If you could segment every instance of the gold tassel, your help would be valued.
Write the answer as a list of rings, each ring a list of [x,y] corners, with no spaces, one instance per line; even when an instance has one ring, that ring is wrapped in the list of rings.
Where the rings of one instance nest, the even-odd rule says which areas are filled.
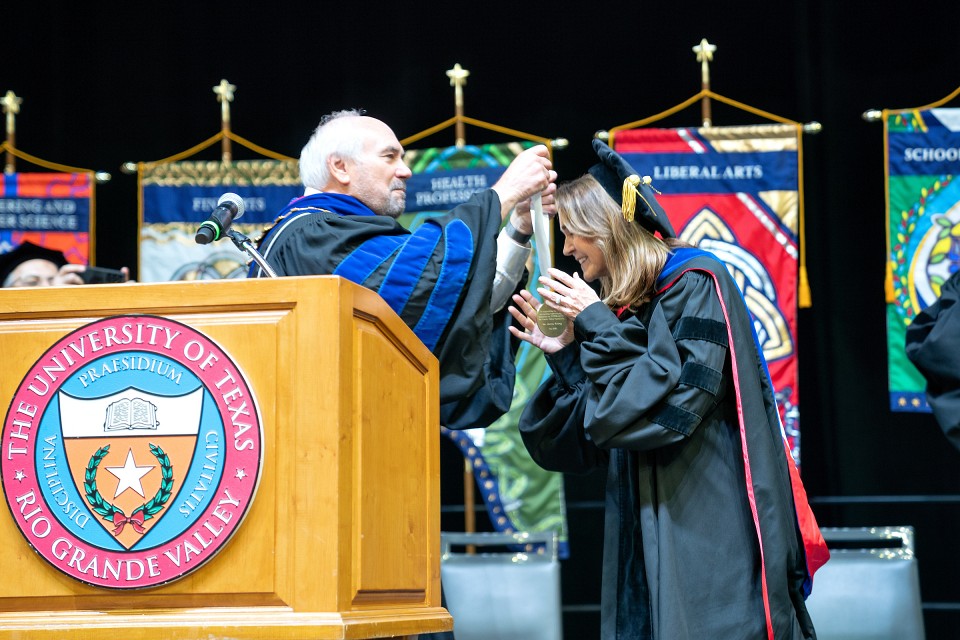
[[[640,184],[640,177],[637,175],[630,175],[623,181],[622,196],[622,210],[624,218],[627,222],[633,222],[636,209],[636,199],[638,192],[636,187]]]
[[[799,272],[798,295],[798,304],[799,308],[808,308],[812,307],[812,302],[811,295],[807,273],[805,265],[801,265]]]
[[[894,303],[896,300],[896,296],[894,291],[893,278],[893,260],[888,260],[886,265],[885,290],[886,303]]]

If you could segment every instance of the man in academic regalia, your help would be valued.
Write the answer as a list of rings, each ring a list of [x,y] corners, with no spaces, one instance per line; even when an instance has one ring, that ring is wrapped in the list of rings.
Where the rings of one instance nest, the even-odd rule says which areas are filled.
[[[542,192],[545,210],[551,214],[555,175],[545,146],[534,146],[518,155],[493,187],[477,193],[444,216],[430,219],[411,233],[395,220],[405,209],[405,183],[412,173],[403,160],[404,150],[387,124],[356,111],[339,111],[324,117],[300,155],[300,174],[306,192],[282,210],[277,222],[261,239],[258,247],[269,265],[281,276],[336,274],[378,292],[437,357],[440,364],[441,424],[451,429],[487,426],[510,408],[515,376],[514,357],[518,343],[507,331],[512,320],[505,307],[511,295],[522,285],[531,231],[529,198]],[[263,269],[253,264],[249,276],[264,277]]]

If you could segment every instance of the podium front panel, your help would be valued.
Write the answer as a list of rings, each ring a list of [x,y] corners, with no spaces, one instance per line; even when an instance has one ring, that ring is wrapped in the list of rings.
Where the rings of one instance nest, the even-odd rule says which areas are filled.
[[[439,602],[439,517],[438,366],[434,357],[376,294],[334,276],[267,280],[116,285],[0,291],[0,348],[6,363],[0,370],[0,392],[8,403],[34,363],[60,339],[90,322],[122,315],[155,316],[186,325],[205,336],[227,353],[255,396],[262,430],[260,480],[241,524],[225,544],[193,570],[171,582],[148,588],[106,588],[75,579],[36,553],[21,530],[23,513],[0,508],[0,638],[94,638],[111,629],[142,640],[224,635],[237,638],[388,637],[445,630],[453,625]],[[213,489],[185,485],[170,504],[172,516],[190,500],[202,502]]]

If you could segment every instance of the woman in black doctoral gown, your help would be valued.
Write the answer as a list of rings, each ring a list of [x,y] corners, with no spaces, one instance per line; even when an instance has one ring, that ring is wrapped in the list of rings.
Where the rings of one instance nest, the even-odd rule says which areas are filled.
[[[603,639],[816,638],[804,601],[814,571],[828,556],[784,441],[770,380],[755,338],[750,316],[734,281],[718,258],[678,241],[653,192],[616,153],[597,140],[594,145],[602,161],[589,174],[557,188],[556,200],[566,254],[578,260],[584,277],[552,269],[539,290],[548,306],[566,316],[566,329],[557,338],[546,337],[537,325],[539,303],[527,290],[515,297],[511,312],[525,330],[512,329],[514,335],[544,350],[553,374],[535,394],[522,415],[520,427],[526,448],[543,468],[567,472],[586,472],[598,466],[608,467],[601,614]],[[586,283],[599,279],[602,298]]]

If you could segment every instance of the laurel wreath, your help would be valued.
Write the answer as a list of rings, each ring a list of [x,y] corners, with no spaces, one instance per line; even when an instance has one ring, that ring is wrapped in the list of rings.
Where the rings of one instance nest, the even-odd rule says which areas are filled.
[[[84,487],[86,498],[92,509],[105,520],[112,522],[116,514],[126,517],[123,510],[103,499],[97,487],[96,477],[98,468],[102,460],[109,451],[111,445],[105,445],[97,450],[91,457],[88,465],[85,470]],[[159,489],[154,497],[138,507],[132,512],[131,516],[142,511],[144,516],[144,521],[149,520],[163,509],[165,504],[171,497],[173,485],[173,469],[169,458],[162,448],[153,444],[149,444],[150,451],[160,464],[162,477]]]
[[[926,204],[931,197],[950,184],[953,176],[945,175],[935,180],[932,186],[922,188],[920,198],[908,211],[901,211],[894,237],[895,242],[891,248],[892,257],[894,264],[893,285],[898,304],[897,309],[902,315],[905,326],[911,323],[916,311],[911,307],[909,292],[909,269],[908,256],[906,250],[916,226],[917,219],[925,214]],[[942,229],[937,237],[943,237]]]

